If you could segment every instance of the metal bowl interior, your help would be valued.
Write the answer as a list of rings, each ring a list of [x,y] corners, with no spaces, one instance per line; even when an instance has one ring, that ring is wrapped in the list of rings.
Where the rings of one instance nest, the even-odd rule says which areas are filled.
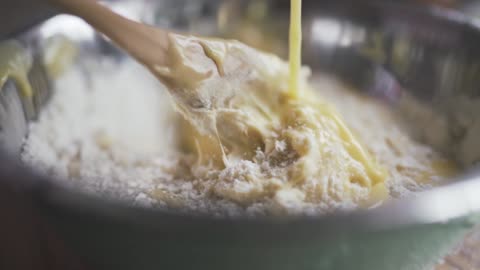
[[[23,168],[17,159],[22,147],[20,138],[27,135],[27,122],[35,120],[50,94],[40,93],[43,100],[36,102],[27,100],[17,93],[14,83],[7,83],[0,96],[0,141],[4,146],[0,177],[23,180],[15,184],[32,197],[37,208],[76,247],[87,261],[104,269],[135,269],[131,262],[144,262],[145,269],[153,269],[159,266],[175,266],[186,269],[196,264],[204,265],[210,269],[230,268],[285,269],[300,265],[302,269],[349,269],[356,264],[358,269],[420,269],[439,256],[476,222],[480,208],[480,180],[475,170],[469,170],[452,184],[419,194],[412,198],[393,201],[378,208],[318,217],[283,219],[260,218],[256,219],[227,219],[202,216],[186,216],[161,210],[136,208],[117,202],[109,201],[62,187],[47,177],[38,175],[30,169]],[[374,1],[347,1],[329,2],[305,1],[304,33],[305,37],[304,62],[319,72],[330,73],[365,93],[395,105],[403,93],[411,95],[433,110],[448,117],[456,112],[455,107],[442,105],[453,98],[464,97],[475,102],[480,92],[478,88],[480,55],[476,50],[480,44],[480,25],[456,13],[429,8]],[[151,23],[204,34],[232,34],[239,22],[252,20],[264,26],[257,29],[266,38],[284,43],[287,38],[287,10],[283,1],[266,1],[263,13],[252,12],[252,4],[258,9],[260,1],[212,1],[184,0],[181,5],[176,1],[121,1],[111,4],[120,10],[129,10],[131,17]],[[56,28],[50,26],[62,24],[67,17],[63,15],[50,19],[18,37],[33,53],[42,53],[37,45],[53,34],[65,34],[75,41],[84,53],[121,59],[128,57],[95,33],[90,27],[79,21]],[[399,251],[412,257],[408,263],[394,257]],[[158,251],[171,255],[159,262],[155,258]],[[186,256],[192,260],[180,260],[185,248],[191,249]],[[368,251],[361,249],[365,241],[373,241]],[[89,30],[90,35],[80,35],[79,27]],[[425,130],[425,122],[414,126]],[[380,255],[386,258],[381,261],[372,259]],[[451,145],[439,145],[443,152]],[[102,255],[115,260],[102,260]],[[453,121],[448,129],[456,127]]]

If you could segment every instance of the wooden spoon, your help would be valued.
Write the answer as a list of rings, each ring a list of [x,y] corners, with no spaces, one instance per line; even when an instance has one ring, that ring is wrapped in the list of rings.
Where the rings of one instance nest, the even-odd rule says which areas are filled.
[[[160,28],[150,26],[130,20],[112,11],[95,0],[47,0],[51,3],[68,13],[82,18],[100,32],[104,34],[119,46],[124,49],[139,62],[150,68],[157,66],[164,66],[168,64],[167,52],[169,47],[169,41],[168,36],[170,32]]]

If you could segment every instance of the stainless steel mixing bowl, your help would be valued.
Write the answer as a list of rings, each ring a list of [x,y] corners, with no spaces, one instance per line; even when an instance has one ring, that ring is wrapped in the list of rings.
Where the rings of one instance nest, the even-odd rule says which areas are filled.
[[[480,201],[480,180],[475,170],[468,170],[451,184],[409,198],[393,201],[375,209],[342,213],[314,218],[259,219],[231,219],[187,216],[161,210],[138,208],[70,190],[22,165],[18,160],[23,137],[27,135],[27,123],[34,120],[48,100],[50,90],[36,94],[32,101],[21,96],[13,82],[9,82],[0,93],[0,141],[6,150],[1,153],[0,178],[21,194],[85,264],[95,269],[284,269],[401,269],[416,270],[430,267],[450,250],[479,221]],[[304,33],[306,38],[304,60],[317,71],[330,73],[346,81],[365,93],[383,99],[394,108],[402,95],[410,94],[437,113],[447,116],[462,108],[439,106],[446,100],[462,96],[473,102],[478,99],[480,76],[480,24],[453,12],[387,1],[305,1]],[[236,24],[247,18],[259,23],[260,36],[286,41],[287,29],[288,1],[264,1],[268,5],[261,8],[256,1],[239,1],[161,0],[155,1],[114,1],[115,5],[130,7],[130,15],[157,24],[195,32],[231,34]],[[4,38],[12,33],[33,51],[39,53],[36,45],[56,31],[72,37],[85,54],[118,58],[120,62],[127,56],[97,35],[79,35],[78,27],[86,27],[81,24],[62,24],[62,16],[47,20],[48,25],[63,25],[54,31],[44,31],[47,24],[39,24],[27,31],[16,32],[14,27],[29,25],[15,23],[8,29],[0,33]],[[428,129],[428,123],[419,123],[418,128]],[[456,124],[452,119],[447,126],[453,128]]]

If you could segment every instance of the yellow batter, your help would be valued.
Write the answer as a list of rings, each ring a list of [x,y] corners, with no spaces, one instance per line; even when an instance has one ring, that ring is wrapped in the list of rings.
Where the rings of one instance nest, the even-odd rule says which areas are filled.
[[[13,40],[8,40],[0,43],[0,90],[4,85],[8,79],[12,79],[25,97],[31,98],[34,93],[28,77],[28,75],[32,67],[33,62],[33,58],[30,52],[17,41]],[[51,79],[54,79],[61,75],[73,62],[77,53],[77,48],[72,42],[65,37],[61,36],[56,36],[46,40],[45,49],[43,53],[43,63],[47,72]]]
[[[175,105],[186,121],[183,125],[182,139],[184,151],[195,154],[196,165],[191,169],[195,177],[208,178],[215,171],[227,170],[242,162],[266,162],[269,173],[247,171],[232,182],[219,180],[212,188],[214,195],[243,204],[248,204],[267,196],[290,196],[299,200],[320,203],[333,200],[357,203],[377,202],[389,196],[385,185],[386,173],[355,138],[334,108],[317,96],[307,83],[308,69],[300,70],[301,46],[301,1],[293,0],[291,38],[290,66],[277,56],[258,51],[239,42],[183,36],[170,34],[169,67],[155,67],[153,71],[164,81],[175,101]],[[256,187],[254,192],[240,191],[234,186],[244,181],[245,186]]]
[[[13,79],[21,91],[24,96],[29,97],[33,96],[32,89],[30,84],[28,80],[28,73],[31,67],[32,63],[32,58],[22,46],[16,41],[11,40],[0,43],[0,89],[2,89],[4,84],[6,83],[8,79]]]

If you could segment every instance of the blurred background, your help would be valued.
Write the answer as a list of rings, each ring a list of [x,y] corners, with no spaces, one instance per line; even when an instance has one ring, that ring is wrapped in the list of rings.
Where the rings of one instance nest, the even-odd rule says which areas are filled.
[[[449,8],[457,9],[472,16],[480,16],[480,1],[476,0],[408,0],[406,1],[415,2],[422,2],[428,4],[436,5],[444,7]]]

